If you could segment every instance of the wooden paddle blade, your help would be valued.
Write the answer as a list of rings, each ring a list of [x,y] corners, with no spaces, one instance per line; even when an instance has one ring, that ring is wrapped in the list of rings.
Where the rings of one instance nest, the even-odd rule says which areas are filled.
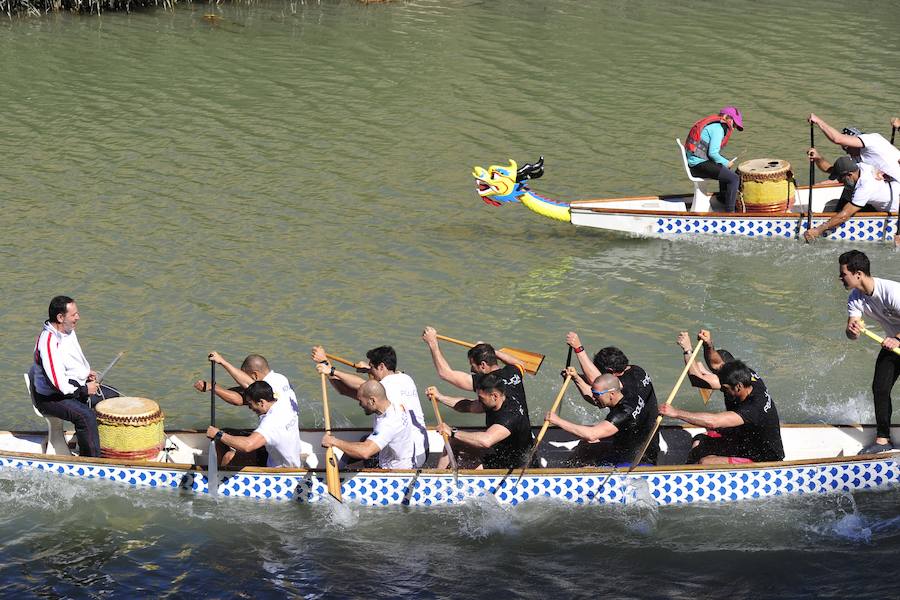
[[[333,496],[338,502],[342,502],[341,485],[337,462],[333,448],[328,447],[325,455],[326,469],[326,483],[329,494]]]
[[[540,354],[521,349],[503,347],[499,350],[502,352],[508,353],[524,363],[523,366],[526,372],[533,375],[537,373],[545,358],[545,355]]]
[[[713,391],[714,390],[701,388],[698,390],[700,395],[703,400],[705,405],[708,404]]]

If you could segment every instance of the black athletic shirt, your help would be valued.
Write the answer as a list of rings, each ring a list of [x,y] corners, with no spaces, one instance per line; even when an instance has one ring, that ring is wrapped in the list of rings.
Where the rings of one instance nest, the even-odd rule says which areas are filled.
[[[506,395],[508,399],[511,396],[518,398],[524,409],[526,415],[528,415],[528,409],[526,399],[523,376],[524,370],[520,367],[516,365],[507,365],[497,370],[490,373],[497,376],[503,380],[506,386]],[[485,374],[472,373],[473,389],[477,389],[478,382]]]
[[[745,423],[741,426],[716,430],[734,447],[734,455],[751,459],[755,462],[778,461],[784,459],[784,453],[780,430],[780,423],[777,410],[764,382],[754,373],[751,394],[743,401],[739,401],[736,397],[725,394],[725,409],[739,414]]]
[[[635,458],[635,454],[646,440],[659,415],[659,408],[656,402],[656,393],[653,389],[653,383],[646,371],[636,365],[632,365],[621,377],[623,398],[609,410],[606,419],[620,430],[612,438],[613,445],[609,460],[615,464],[632,462]],[[659,430],[657,430],[640,462],[655,465],[659,449]]]
[[[486,428],[490,428],[493,424],[501,425],[511,432],[509,436],[496,444],[486,452],[483,458],[483,464],[485,468],[517,468],[523,466],[532,445],[531,426],[527,411],[518,398],[507,393],[505,401],[498,411],[486,411]]]

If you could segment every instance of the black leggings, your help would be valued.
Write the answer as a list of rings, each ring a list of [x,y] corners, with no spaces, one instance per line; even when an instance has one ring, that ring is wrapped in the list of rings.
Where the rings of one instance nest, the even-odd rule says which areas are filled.
[[[876,359],[875,368],[872,384],[877,430],[876,436],[890,439],[890,430],[892,409],[891,396],[891,390],[900,375],[900,355],[882,348]]]
[[[715,179],[719,181],[720,195],[719,200],[725,205],[727,212],[734,212],[736,208],[737,195],[740,182],[738,175],[727,167],[710,160],[691,167],[690,170],[692,175],[706,179]]]

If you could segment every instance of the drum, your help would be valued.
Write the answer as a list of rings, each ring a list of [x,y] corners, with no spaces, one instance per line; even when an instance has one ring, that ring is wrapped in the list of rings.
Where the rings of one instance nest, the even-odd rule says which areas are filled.
[[[763,158],[746,161],[739,166],[737,171],[740,178],[740,190],[737,203],[737,210],[741,212],[764,213],[779,213],[784,212],[792,205],[795,192],[794,179],[790,163],[783,160]]]
[[[158,455],[164,446],[164,415],[155,401],[139,397],[117,397],[104,400],[94,406],[97,418],[102,457],[129,460],[154,460]]]

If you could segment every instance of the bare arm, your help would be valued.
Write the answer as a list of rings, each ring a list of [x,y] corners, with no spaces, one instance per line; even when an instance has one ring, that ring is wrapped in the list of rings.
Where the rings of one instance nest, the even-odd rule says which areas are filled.
[[[854,340],[858,339],[861,333],[863,323],[861,317],[849,317],[848,320],[846,329],[845,334],[848,339]]]
[[[224,401],[235,406],[243,406],[243,398],[241,394],[237,392],[216,384],[215,389],[215,394]],[[209,393],[209,382],[202,380],[198,380],[193,386],[198,392],[205,393]]]
[[[261,434],[254,432],[247,436],[236,436],[222,432],[221,442],[230,447],[242,453],[250,453],[266,445],[266,440]],[[210,426],[207,431],[207,436],[213,438],[218,430],[217,428]]]
[[[566,337],[566,341],[569,346],[576,350],[581,349],[581,351],[575,353],[576,356],[585,376],[585,380],[589,387],[595,379],[601,375],[600,371],[593,363],[585,350],[579,336],[576,332],[569,332]]]
[[[593,425],[585,425],[577,424],[562,418],[554,413],[548,413],[546,418],[550,423],[558,426],[565,431],[574,435],[588,442],[595,442],[613,436],[619,431],[617,427],[608,421],[603,421]]]
[[[689,424],[710,429],[736,427],[744,424],[742,417],[733,411],[727,411],[719,413],[699,412],[692,412],[676,408],[671,405],[664,404],[659,407],[659,414],[684,421]]]
[[[462,443],[476,448],[487,449],[492,447],[496,444],[510,436],[511,432],[506,428],[498,424],[494,424],[486,430],[480,432],[458,431],[453,438]]]
[[[252,377],[246,373],[232,365],[217,352],[214,351],[209,354],[209,360],[210,360],[220,365],[225,369],[238,385],[244,388],[248,387],[254,381]]]
[[[343,451],[346,455],[359,460],[365,460],[379,453],[381,449],[376,443],[370,440],[355,442],[345,440],[329,435],[325,435],[322,439],[322,447],[334,447]]]
[[[430,326],[425,328],[422,337],[429,349],[438,375],[441,379],[463,390],[474,391],[472,374],[452,369],[444,357],[440,349],[436,335],[436,330]]]
[[[426,395],[430,397],[433,396],[436,400],[458,412],[471,413],[484,413],[484,406],[478,401],[460,397],[450,397],[440,393],[435,386],[429,386],[426,390]]]
[[[843,146],[857,148],[862,148],[864,145],[861,139],[855,136],[844,134],[831,126],[814,114],[810,114],[808,121],[817,125],[825,135],[832,143]]]
[[[808,242],[825,232],[845,222],[862,208],[851,203],[847,203],[840,212],[831,217],[826,223],[804,232],[804,236]]]

